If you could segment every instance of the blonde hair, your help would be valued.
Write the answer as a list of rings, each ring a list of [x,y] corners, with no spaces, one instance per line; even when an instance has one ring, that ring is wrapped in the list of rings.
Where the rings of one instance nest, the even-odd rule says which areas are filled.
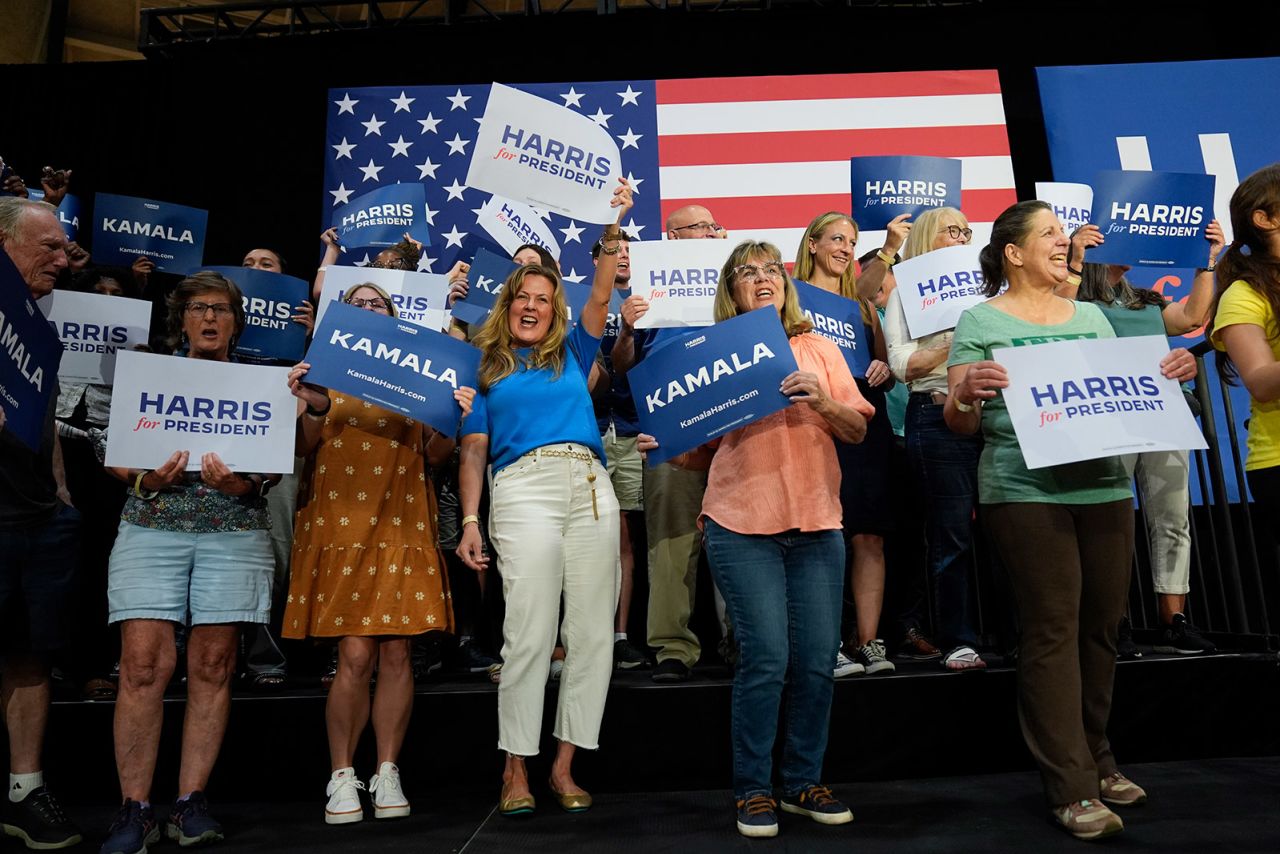
[[[757,258],[766,257],[781,264],[780,251],[772,243],[745,241],[734,248],[722,268],[714,302],[714,318],[717,323],[739,315],[740,311],[732,295],[734,272],[736,268]],[[781,314],[782,324],[789,337],[812,331],[812,324],[803,314],[799,306],[797,292],[791,277],[786,274],[784,268],[784,298]]]
[[[530,264],[517,269],[508,277],[487,319],[472,341],[482,354],[478,375],[479,391],[485,392],[518,369],[529,368],[535,369],[552,368],[554,378],[558,379],[563,370],[565,358],[564,343],[569,327],[568,310],[560,275],[553,267],[537,264]],[[553,309],[550,327],[545,337],[532,347],[532,354],[520,360],[514,351],[516,344],[510,330],[509,309],[529,276],[539,276],[550,280],[553,286],[552,303]]]
[[[914,221],[902,251],[903,260],[922,255],[934,249],[934,242],[945,218],[955,220],[962,229],[970,227],[967,219],[961,211],[952,207],[942,207],[929,210]]]
[[[362,288],[366,288],[374,290],[386,303],[391,317],[396,318],[398,314],[394,301],[388,293],[381,287],[371,282],[365,282],[356,285],[350,288],[344,293],[342,302],[350,305],[354,292]]]
[[[810,240],[819,241],[825,234],[826,230],[836,223],[843,221],[849,223],[854,230],[855,242],[860,232],[857,224],[848,214],[832,211],[818,216],[813,219],[800,239],[792,274],[798,280],[810,282],[814,272],[814,254],[809,251],[808,244]],[[840,295],[857,301],[857,279],[856,264],[852,261],[853,247],[850,247],[851,259],[841,278]]]

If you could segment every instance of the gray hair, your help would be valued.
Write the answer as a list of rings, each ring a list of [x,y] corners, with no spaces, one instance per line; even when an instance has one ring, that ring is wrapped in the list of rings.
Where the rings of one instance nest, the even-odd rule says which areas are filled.
[[[20,227],[25,215],[37,210],[44,210],[56,215],[56,207],[44,201],[37,201],[15,196],[0,197],[0,242],[7,241],[20,242]]]

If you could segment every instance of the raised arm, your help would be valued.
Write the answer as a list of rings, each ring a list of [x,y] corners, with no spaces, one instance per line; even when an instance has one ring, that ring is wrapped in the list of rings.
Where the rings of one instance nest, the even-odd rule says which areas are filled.
[[[1167,303],[1162,315],[1167,333],[1171,335],[1181,335],[1203,326],[1209,319],[1215,295],[1214,274],[1217,259],[1225,245],[1225,238],[1220,224],[1215,218],[1206,228],[1205,237],[1209,244],[1207,265],[1197,270],[1192,281],[1191,291],[1185,301]]]
[[[619,242],[616,236],[621,232],[621,222],[632,206],[632,190],[625,179],[620,178],[610,204],[619,209],[616,223],[608,227],[602,240],[602,248],[593,278],[591,295],[583,308],[579,322],[583,329],[595,338],[600,338],[603,334],[607,319],[609,302],[612,296],[618,261]]]

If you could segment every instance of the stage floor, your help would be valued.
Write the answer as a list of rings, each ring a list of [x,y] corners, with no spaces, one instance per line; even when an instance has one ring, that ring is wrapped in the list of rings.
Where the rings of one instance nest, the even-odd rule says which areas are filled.
[[[228,839],[217,848],[246,854],[294,850],[317,854],[355,850],[425,854],[503,854],[510,852],[600,852],[604,854],[708,853],[752,850],[780,852],[886,854],[908,852],[1081,852],[1080,844],[1049,824],[1036,773],[1016,773],[833,785],[834,792],[852,807],[856,821],[841,827],[824,827],[796,815],[780,815],[780,835],[772,840],[745,840],[735,832],[729,791],[670,791],[658,793],[597,793],[592,811],[573,816],[559,812],[544,789],[535,787],[540,809],[532,817],[508,820],[498,815],[490,798],[447,794],[447,780],[411,781],[414,815],[403,820],[330,827],[323,824],[321,797],[302,803],[213,803],[215,813],[227,826]],[[1280,757],[1128,765],[1124,770],[1149,791],[1149,804],[1122,812],[1126,831],[1105,843],[1110,850],[1158,852],[1280,852]],[[98,819],[87,829],[86,847],[96,847],[110,815],[105,810],[72,809],[80,820]]]

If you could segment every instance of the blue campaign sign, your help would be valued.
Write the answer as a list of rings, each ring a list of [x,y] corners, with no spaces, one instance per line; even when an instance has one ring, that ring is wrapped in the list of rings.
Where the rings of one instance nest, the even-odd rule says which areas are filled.
[[[569,313],[570,325],[576,325],[581,316],[581,312],[590,298],[592,287],[587,284],[568,282],[563,282],[566,304]]]
[[[860,306],[854,301],[799,280],[794,280],[801,310],[814,326],[814,332],[834,342],[839,348],[855,378],[864,378],[872,357],[868,345],[870,337],[867,333]]]
[[[207,211],[171,203],[97,192],[94,203],[93,254],[95,262],[130,267],[141,255],[151,259],[158,270],[185,275],[201,266],[207,225]]]
[[[852,216],[862,231],[884,230],[891,220],[903,214],[919,215],[931,208],[946,207],[961,208],[961,160],[953,158],[918,156],[870,156],[850,158]]]
[[[1248,59],[1038,68],[1037,73],[1055,181],[1088,182],[1099,169],[1150,169],[1216,175],[1215,214],[1231,240],[1227,203],[1239,179],[1276,160],[1275,141],[1280,134],[1280,112],[1259,108],[1259,82],[1280,78],[1280,58]],[[1186,297],[1193,278],[1193,271],[1135,267],[1126,276],[1134,285],[1151,288],[1176,301]],[[1248,392],[1241,386],[1230,387],[1235,432],[1243,438],[1250,409]],[[1219,435],[1226,438],[1228,428],[1214,375],[1216,355],[1210,353],[1205,361]],[[1223,453],[1223,469],[1231,501],[1247,498],[1246,484],[1237,482],[1229,453]],[[1190,346],[1201,338],[1200,329],[1170,340],[1172,346]],[[1202,503],[1197,476],[1191,478],[1192,500]]]
[[[765,307],[701,329],[650,352],[627,373],[642,431],[656,437],[660,447],[647,456],[652,466],[791,405],[789,399],[778,390],[783,379],[798,367],[775,308]]]
[[[336,209],[330,224],[337,229],[341,243],[349,247],[391,246],[402,241],[405,232],[424,245],[430,242],[424,185],[415,183],[389,185],[363,195]]]
[[[475,347],[439,332],[335,301],[328,309],[304,358],[311,366],[306,381],[356,396],[371,403],[415,417],[450,436],[456,433],[462,412],[452,393],[462,386],[476,387],[480,353]]]
[[[64,230],[68,241],[75,242],[79,231],[82,207],[80,198],[68,192],[64,197],[57,209],[57,217]],[[45,196],[44,191],[28,188],[29,198],[35,201],[43,201]]]
[[[511,260],[481,247],[477,250],[468,272],[469,290],[465,299],[455,301],[452,305],[453,317],[470,324],[479,324],[484,322],[493,306],[504,283],[511,273],[520,267]]]
[[[1201,266],[1207,262],[1207,250],[1204,238],[1205,228],[1213,216],[1214,176],[1204,174],[1105,170],[1097,173],[1092,182],[1094,193],[1093,213],[1095,222],[1107,241],[1089,252],[1088,261],[1152,267],[1181,268]]]
[[[49,398],[56,383],[56,377],[63,350],[62,344],[32,300],[27,285],[7,254],[0,252],[0,405],[6,417],[5,429],[10,430],[25,444],[33,450],[39,450]]]
[[[291,319],[297,306],[310,298],[311,285],[302,279],[278,273],[244,267],[212,266],[201,269],[217,272],[238,285],[242,293],[247,325],[237,342],[236,353],[258,359],[297,362],[306,348],[306,328]]]

